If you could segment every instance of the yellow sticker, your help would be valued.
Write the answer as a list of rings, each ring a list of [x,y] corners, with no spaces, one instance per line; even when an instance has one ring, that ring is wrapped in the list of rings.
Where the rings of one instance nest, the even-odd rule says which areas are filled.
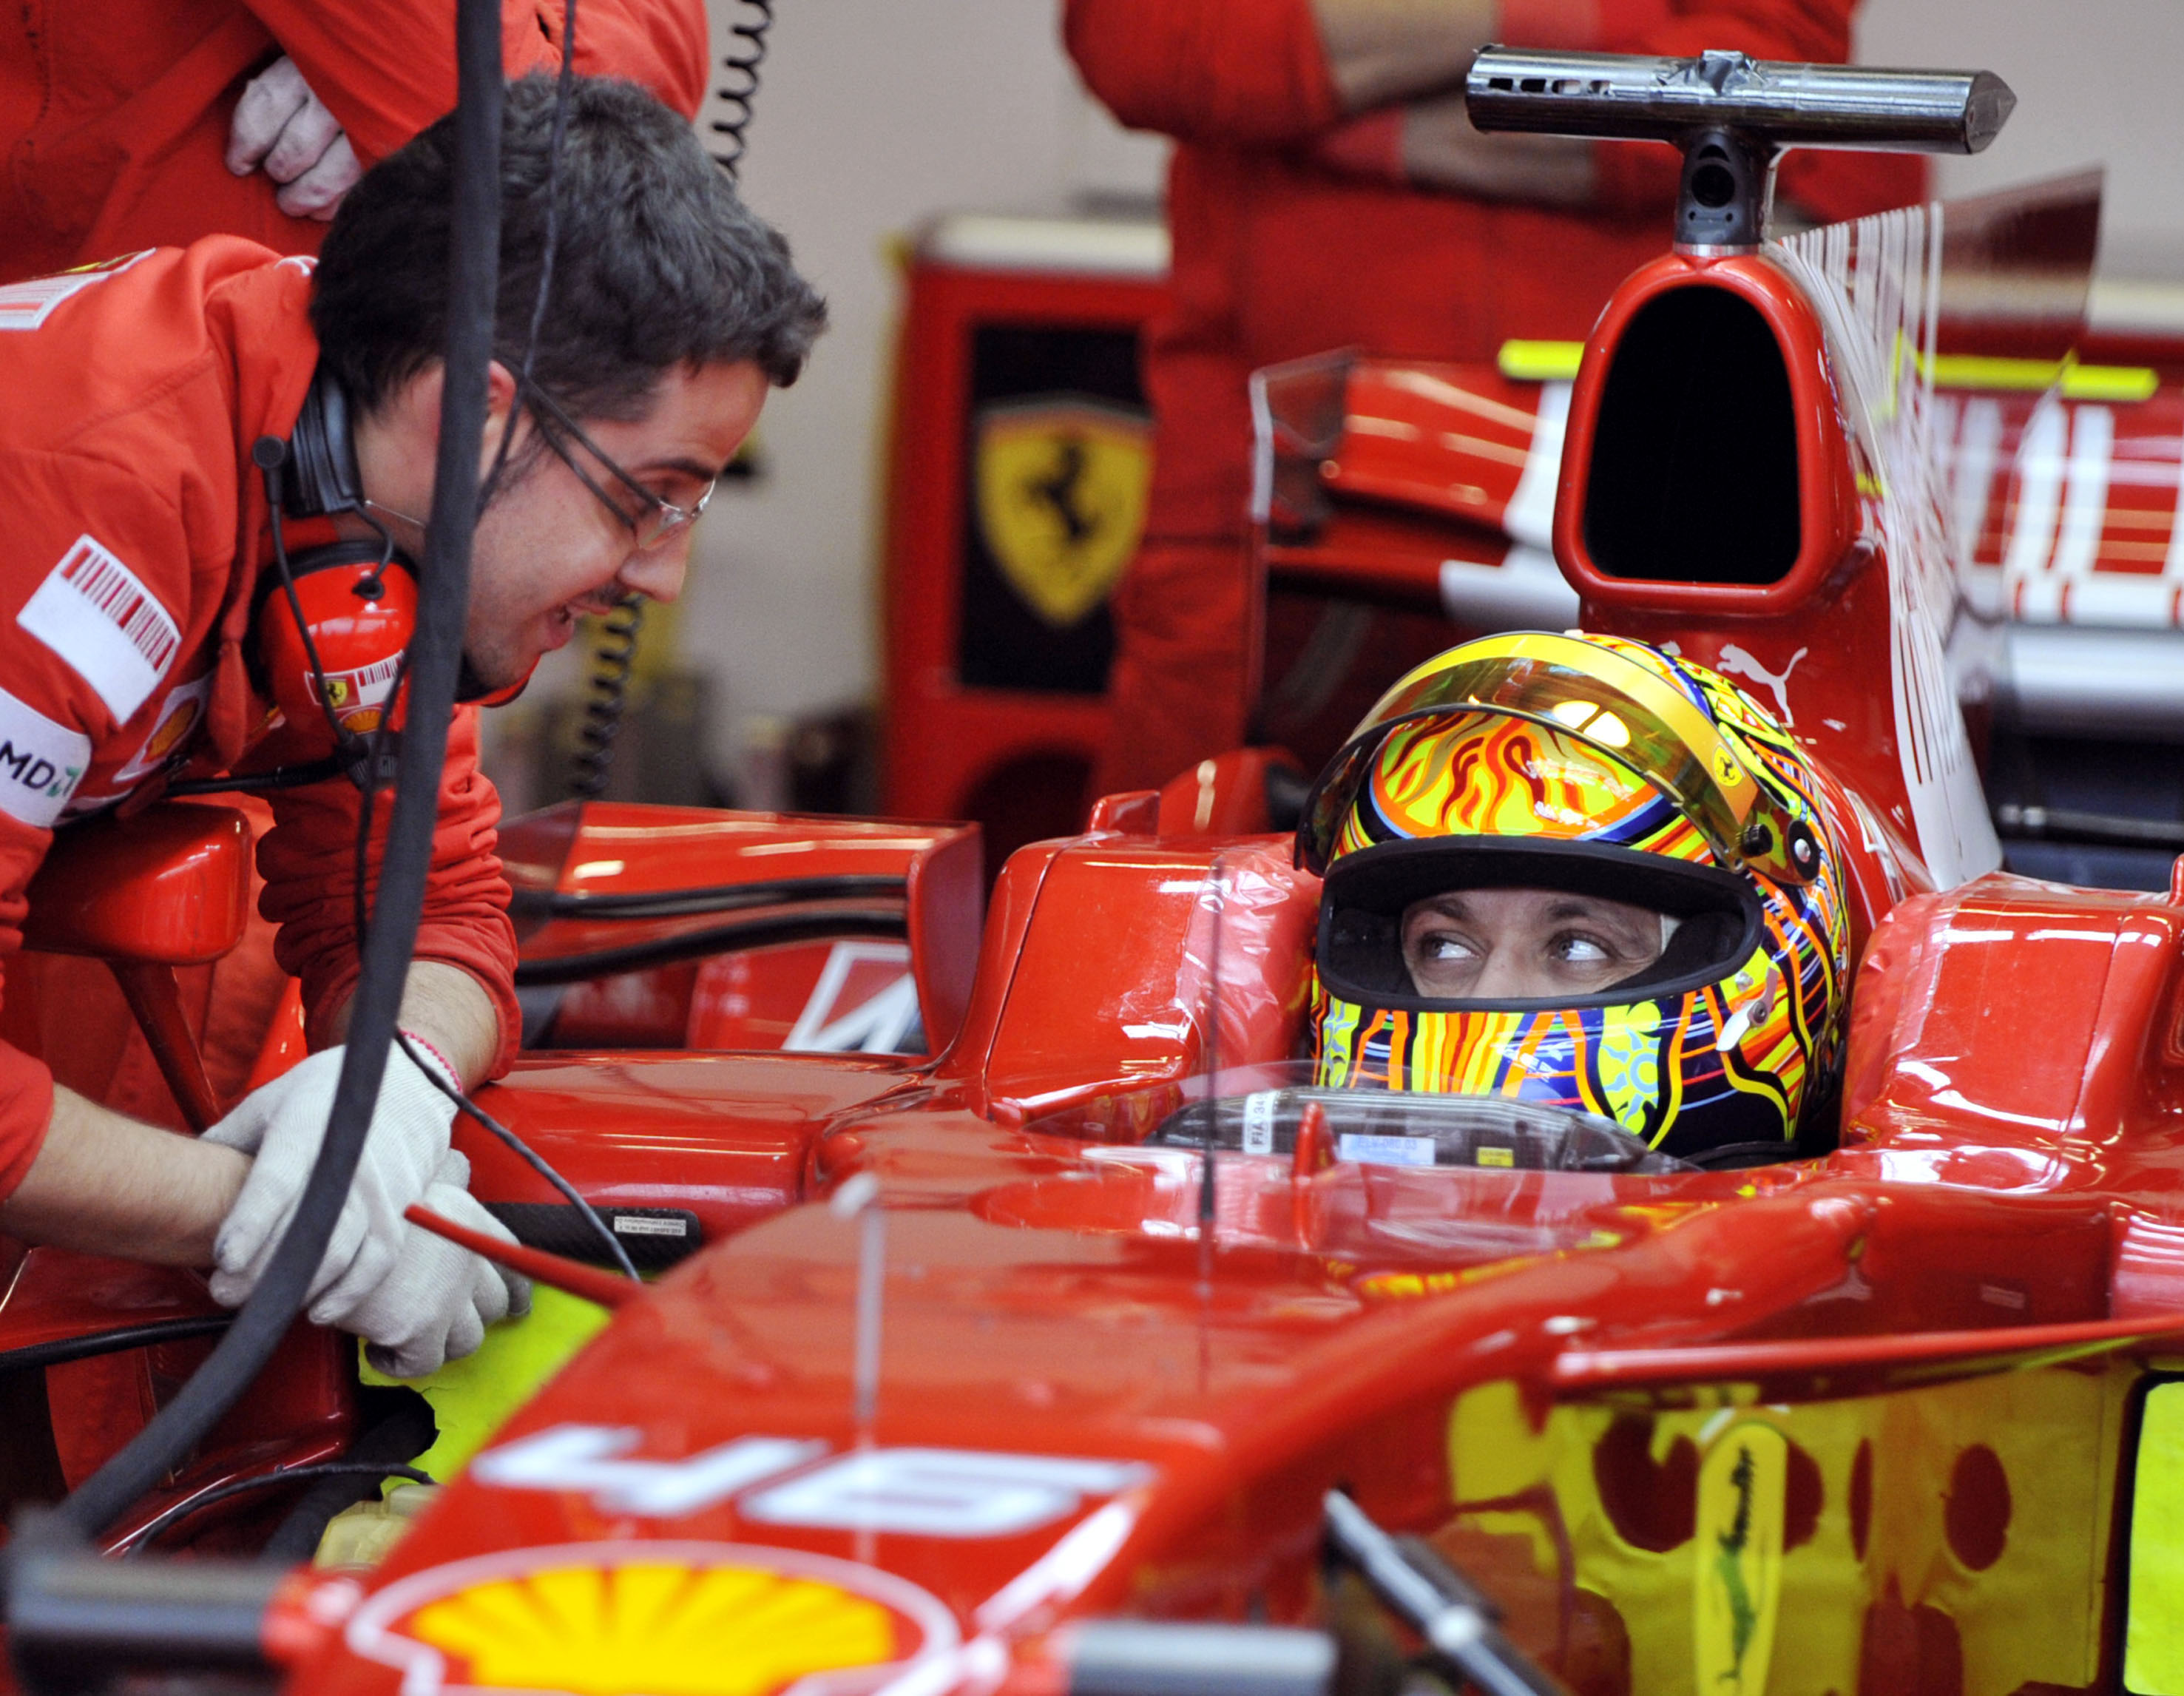
[[[2143,1406],[2131,1501],[2124,1682],[2126,1688],[2142,1696],[2184,1696],[2184,1382],[2159,1384],[2148,1391]]]
[[[1487,1146],[1479,1147],[1475,1152],[1475,1163],[1480,1167],[1500,1168],[1514,1168],[1514,1151],[1508,1148]]]
[[[358,1342],[359,1376],[368,1385],[399,1386],[421,1392],[431,1406],[438,1433],[433,1444],[411,1463],[438,1481],[448,1481],[608,1322],[607,1310],[549,1286],[533,1284],[532,1313],[522,1318],[504,1320],[488,1329],[480,1349],[421,1378],[404,1380],[382,1374],[365,1359],[362,1339]]]
[[[1788,1448],[1786,1438],[1769,1424],[1748,1420],[1729,1426],[1709,1448],[1699,1470],[1694,1556],[1693,1611],[1695,1688],[1721,1696],[1760,1696],[1766,1688],[1780,1604]]]
[[[975,477],[978,520],[986,545],[1011,587],[1042,621],[1058,628],[1073,625],[1104,603],[1135,550],[1143,529],[1151,471],[1150,423],[1140,414],[1079,398],[999,404],[983,412],[978,425]]]

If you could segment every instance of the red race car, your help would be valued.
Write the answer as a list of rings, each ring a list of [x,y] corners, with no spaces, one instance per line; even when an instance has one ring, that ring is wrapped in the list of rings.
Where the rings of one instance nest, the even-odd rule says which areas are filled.
[[[491,1251],[597,1306],[525,1353],[526,1320],[465,1364],[498,1385],[432,1384],[437,1446],[398,1392],[359,1387],[340,1340],[299,1329],[260,1392],[108,1537],[130,1564],[20,1541],[8,1576],[11,1651],[31,1684],[218,1669],[323,1694],[497,1689],[664,1696],[1517,1690],[1775,1693],[2184,1689],[2184,1157],[2177,1139],[2184,889],[2139,897],[2003,875],[1946,652],[1959,603],[1931,386],[1956,340],[1947,216],[1922,208],[1760,245],[1772,152],[1786,142],[1976,148],[2008,109],[1992,77],[1490,51],[1471,75],[1479,126],[1663,137],[1686,148],[1677,249],[1626,282],[1595,329],[1569,393],[1552,540],[1586,633],[1490,635],[1398,679],[1306,795],[1295,831],[1270,829],[1267,757],[1241,753],[1096,809],[1088,833],[1013,856],[977,936],[976,841],[946,828],[592,808],[513,827],[537,989],[793,940],[906,946],[917,1025],[862,1053],[610,1050],[532,1057],[481,1101],[571,1179],[657,1282],[609,1277],[548,1181],[466,1124],[476,1190],[532,1247]],[[1518,408],[1436,372],[1334,365],[1266,378],[1264,506],[1278,567],[1340,572],[1340,536],[1416,525],[1423,506],[1524,499],[1461,477],[1467,455],[1527,475]],[[19,1252],[0,1326],[16,1497],[53,1481],[41,1394],[95,1359],[139,1362],[150,1402],[221,1319],[189,1278]],[[1460,896],[1597,897],[1580,868],[1612,867],[1652,936],[1636,972],[1563,997],[1435,996],[1434,974],[1484,971]],[[311,1554],[338,1502],[275,1469],[342,1453],[389,1467],[415,1458],[443,1487],[376,1565],[284,1567]],[[86,904],[71,945],[154,967],[170,957]],[[140,872],[204,901],[228,873],[168,843]],[[1435,883],[1452,837],[1518,872]],[[1556,931],[1563,968],[1624,944]]]

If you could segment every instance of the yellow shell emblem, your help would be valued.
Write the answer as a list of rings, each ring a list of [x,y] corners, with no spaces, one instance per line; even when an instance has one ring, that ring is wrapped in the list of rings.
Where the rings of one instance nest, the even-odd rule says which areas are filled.
[[[404,1667],[407,1689],[514,1689],[574,1696],[774,1696],[813,1675],[883,1667],[952,1649],[957,1637],[952,1617],[929,1595],[887,1573],[794,1552],[707,1544],[588,1544],[484,1558],[413,1576],[372,1598],[350,1623],[350,1646],[370,1660]]]
[[[1151,470],[1150,427],[1143,416],[1117,406],[1070,399],[994,405],[978,421],[975,479],[978,522],[987,548],[1011,587],[1042,621],[1058,628],[1073,625],[1103,604],[1135,550],[1144,527]]]

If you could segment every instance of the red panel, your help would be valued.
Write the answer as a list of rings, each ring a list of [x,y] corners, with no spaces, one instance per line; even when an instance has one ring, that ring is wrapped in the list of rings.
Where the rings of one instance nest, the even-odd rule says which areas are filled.
[[[1104,745],[1109,711],[1104,699],[965,688],[956,678],[956,661],[967,470],[971,335],[981,322],[1068,325],[1137,331],[1163,301],[1164,284],[1140,280],[964,269],[919,258],[907,267],[907,301],[898,354],[889,495],[885,587],[883,811],[909,817],[971,817],[979,788],[1018,762],[1039,762],[1045,770],[1089,768]],[[1055,828],[1072,828],[1082,816],[1078,795],[1048,797]],[[989,832],[995,864],[1021,841]]]

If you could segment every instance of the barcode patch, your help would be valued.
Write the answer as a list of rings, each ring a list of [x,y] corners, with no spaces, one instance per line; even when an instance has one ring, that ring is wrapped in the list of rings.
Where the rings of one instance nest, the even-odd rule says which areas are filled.
[[[338,711],[357,706],[376,706],[383,702],[402,666],[403,656],[398,653],[364,667],[329,674],[326,682],[330,701]]]
[[[19,625],[56,652],[92,686],[120,722],[129,719],[151,693],[177,653],[181,633],[167,610],[120,559],[88,534],[81,536],[25,605]]]
[[[0,287],[0,332],[38,330],[58,307],[72,296],[136,263],[152,250],[148,249],[120,259],[54,276],[33,278]]]

